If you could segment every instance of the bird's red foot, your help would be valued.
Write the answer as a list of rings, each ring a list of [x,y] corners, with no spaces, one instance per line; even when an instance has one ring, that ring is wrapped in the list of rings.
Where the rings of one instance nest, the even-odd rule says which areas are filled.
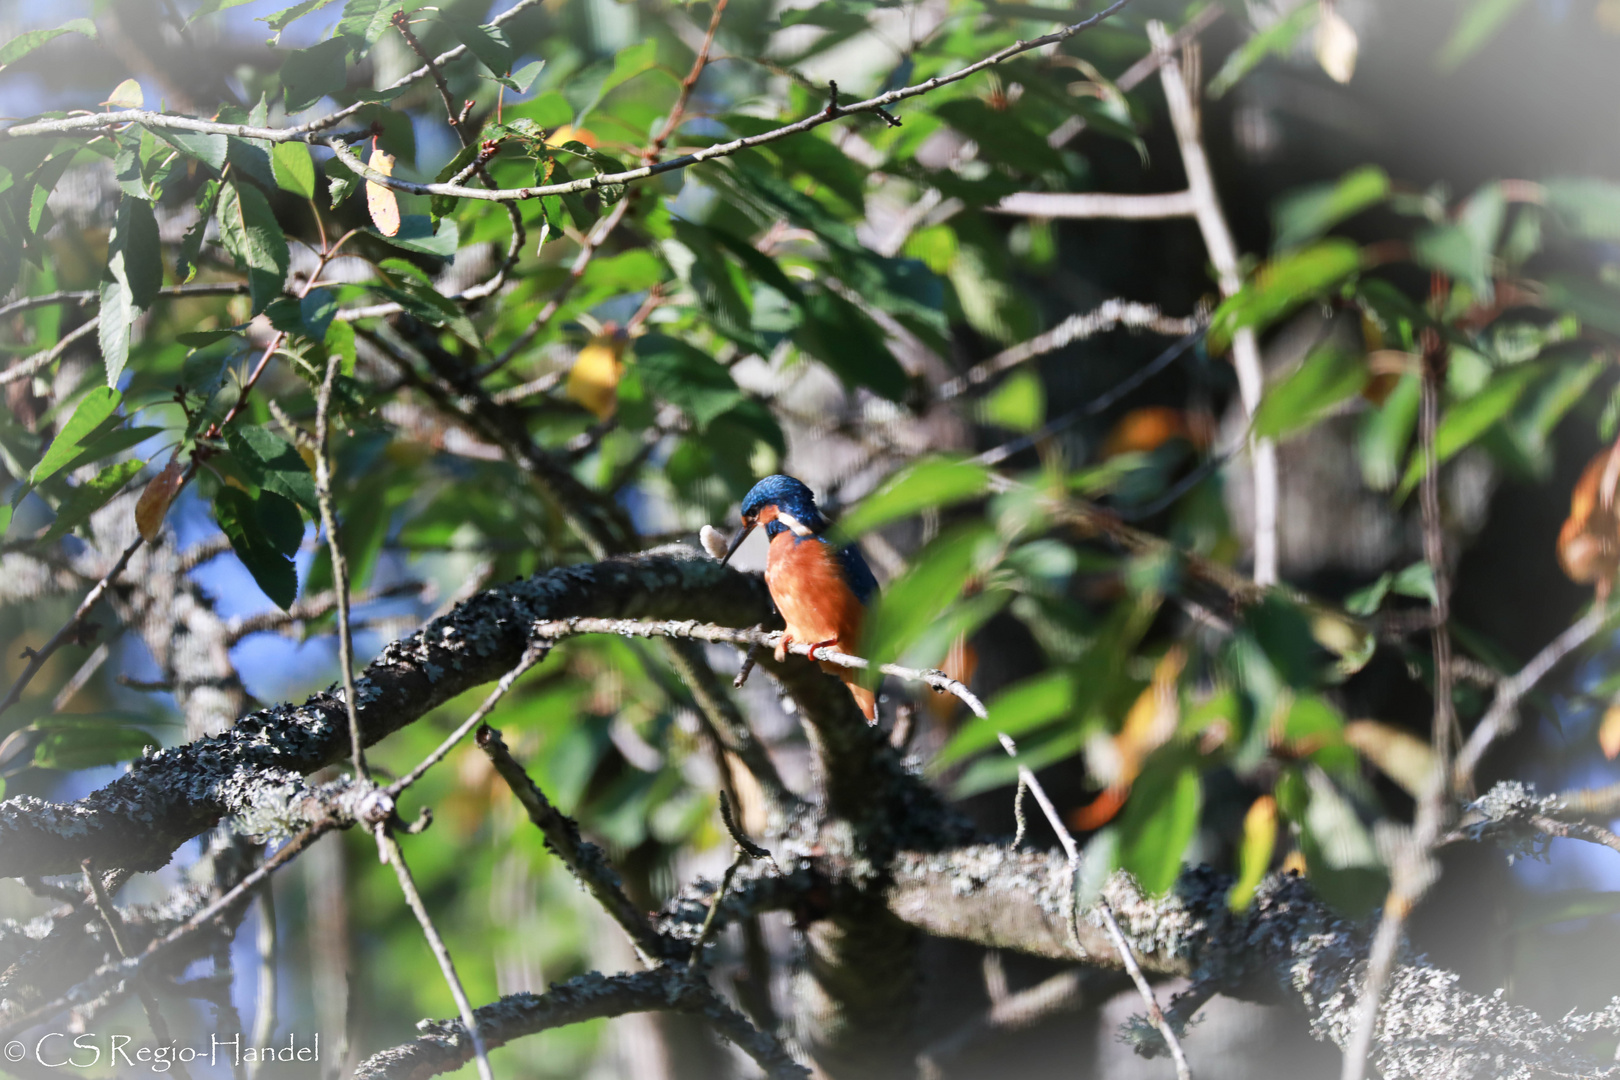
[[[839,643],[839,639],[834,638],[811,645],[811,653],[812,657],[816,650],[827,647],[836,647]]]
[[[788,646],[794,641],[790,634],[784,633],[776,645],[774,655],[777,662],[783,662],[786,658]]]

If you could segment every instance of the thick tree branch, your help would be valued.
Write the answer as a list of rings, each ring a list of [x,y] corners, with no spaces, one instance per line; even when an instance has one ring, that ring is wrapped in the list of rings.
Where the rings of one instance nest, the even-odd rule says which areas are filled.
[[[513,994],[476,1010],[476,1020],[488,1047],[497,1047],[524,1036],[582,1021],[650,1011],[667,1010],[704,1017],[722,1035],[754,1058],[772,1080],[799,1080],[809,1073],[794,1062],[774,1038],[758,1031],[682,965],[664,965],[650,970],[607,977],[594,972],[552,986],[545,994]],[[354,1075],[355,1080],[421,1080],[455,1070],[472,1058],[472,1044],[460,1022],[438,1021],[421,1024],[424,1033],[412,1042],[378,1053],[360,1064]]]
[[[1354,1026],[1368,943],[1365,929],[1341,918],[1315,897],[1305,880],[1282,874],[1264,880],[1248,912],[1232,912],[1227,901],[1230,879],[1204,868],[1188,870],[1164,898],[1144,897],[1127,874],[1115,874],[1102,890],[1143,968],[1149,973],[1192,978],[1195,984],[1244,1000],[1292,1006],[1308,1014],[1313,1035],[1344,1046]],[[1620,1065],[1586,1056],[1582,1045],[1593,1032],[1620,1030],[1620,999],[1593,1015],[1571,1015],[1553,1023],[1498,996],[1481,996],[1462,990],[1458,975],[1419,960],[1396,965],[1385,988],[1382,1021],[1374,1047],[1374,1063],[1386,1080],[1459,1080],[1620,1077]],[[1095,908],[1083,916],[1083,956],[1072,947],[1064,917],[1068,870],[1061,852],[1015,852],[985,845],[953,851],[905,854],[895,861],[888,897],[891,910],[910,924],[935,935],[1111,968],[1119,963]]]
[[[226,816],[239,814],[254,831],[283,831],[303,823],[287,811],[289,798],[303,789],[302,776],[348,755],[347,719],[340,695],[330,691],[315,695],[301,706],[281,705],[242,717],[231,730],[135,761],[130,772],[92,795],[67,805],[24,796],[0,802],[0,877],[69,872],[86,856],[103,866],[156,870],[180,844]],[[763,582],[679,548],[558,570],[481,593],[417,633],[388,646],[357,681],[357,712],[367,746],[466,690],[497,678],[520,660],[534,622],[573,615],[659,617],[690,615],[743,627],[763,621],[770,609]]]

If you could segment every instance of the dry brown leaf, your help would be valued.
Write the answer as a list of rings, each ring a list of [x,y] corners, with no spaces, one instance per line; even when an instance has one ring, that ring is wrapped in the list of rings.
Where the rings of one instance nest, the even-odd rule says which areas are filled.
[[[367,203],[371,218],[379,232],[386,236],[395,236],[400,229],[401,217],[397,198],[393,189],[381,184],[368,180],[366,184]],[[384,151],[374,148],[367,165],[375,171],[391,176],[396,159]]]
[[[135,518],[139,534],[145,542],[152,543],[156,541],[169,508],[183,481],[183,472],[177,450],[165,468],[147,484],[135,507]]]
[[[1620,565],[1620,516],[1616,512],[1615,487],[1620,481],[1620,442],[1614,447],[1601,451],[1591,459],[1572,491],[1570,515],[1562,527],[1557,544],[1557,554],[1561,566],[1570,578],[1579,583],[1594,583],[1599,600],[1607,599]]]

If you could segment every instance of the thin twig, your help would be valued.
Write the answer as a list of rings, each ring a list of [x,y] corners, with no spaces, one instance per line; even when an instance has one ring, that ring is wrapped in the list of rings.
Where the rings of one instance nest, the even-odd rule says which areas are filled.
[[[1485,754],[1495,742],[1512,731],[1517,723],[1519,702],[1560,662],[1606,629],[1620,610],[1620,605],[1595,605],[1589,611],[1546,646],[1516,674],[1499,682],[1489,709],[1471,733],[1457,757],[1452,781],[1457,791],[1468,792],[1474,787],[1474,774]]]
[[[341,546],[332,493],[332,478],[330,456],[330,406],[335,380],[343,357],[335,348],[331,352],[317,397],[315,426],[316,452],[316,497],[332,567],[333,589],[337,607],[339,657],[351,746],[351,757],[355,773],[363,780],[369,780],[370,774],[365,760],[364,745],[357,712],[356,689],[353,668],[353,643],[351,626],[348,565]]]
[[[1432,642],[1434,661],[1434,700],[1432,724],[1433,773],[1419,800],[1412,832],[1391,862],[1391,885],[1369,951],[1363,987],[1356,1008],[1356,1024],[1344,1049],[1342,1080],[1362,1080],[1376,1034],[1380,1004],[1397,955],[1404,922],[1438,874],[1431,855],[1443,828],[1452,772],[1450,765],[1455,720],[1452,693],[1451,643],[1449,633],[1449,577],[1444,550],[1444,531],[1439,502],[1439,464],[1435,444],[1444,353],[1440,335],[1430,333],[1424,352],[1419,421],[1419,436],[1424,466],[1420,489],[1424,553],[1434,579]]]
[[[985,209],[993,213],[1054,219],[1160,220],[1195,216],[1198,204],[1191,191],[1144,194],[1040,192],[1018,192],[1006,196],[998,203]]]
[[[99,302],[100,294],[98,290],[59,290],[54,292],[23,297],[0,306],[0,318],[37,307],[51,305],[71,305],[82,306]],[[246,294],[250,285],[246,282],[201,282],[160,288],[155,295],[160,299],[179,299],[200,296]]]
[[[623,892],[616,877],[599,848],[581,838],[577,823],[557,810],[505,746],[499,731],[485,726],[478,731],[477,742],[524,808],[531,821],[542,830],[550,847],[607,912],[625,931],[643,962],[652,967],[664,953],[664,943],[645,916]]]
[[[0,702],[0,714],[4,712],[18,701],[24,689],[50,657],[67,642],[78,639],[85,620],[91,610],[121,574],[143,541],[138,535],[123,552],[112,568],[94,585],[70,618],[40,650],[30,652],[28,664]]]
[[[502,202],[589,191],[632,182],[683,169],[806,132],[854,113],[880,114],[894,104],[968,78],[1016,56],[1064,41],[1095,26],[1126,7],[1132,0],[1118,0],[1086,19],[1039,37],[1018,42],[952,72],[856,102],[839,106],[835,114],[822,109],[799,121],[757,135],[713,145],[688,154],[617,173],[601,174],[565,183],[520,188],[488,190],[448,184],[417,184],[391,177],[361,163],[350,152],[342,139],[317,135],[311,126],[277,129],[196,120],[147,110],[126,110],[16,125],[1,132],[0,137],[111,129],[134,123],[153,128],[230,135],[273,142],[299,141],[331,147],[344,167],[364,179],[413,194],[439,195]],[[327,125],[340,115],[335,113],[321,121]]]
[[[99,327],[100,315],[98,314],[63,337],[54,345],[14,364],[0,374],[0,387],[34,374],[56,360],[67,348],[94,331]]]
[[[470,732],[482,724],[519,677],[547,656],[551,647],[550,641],[538,641],[528,646],[517,665],[504,674],[477,709],[412,770],[386,787],[389,797],[397,798],[399,794],[416,782],[427,770],[440,761]]]
[[[1154,306],[1120,299],[1108,299],[1091,311],[1070,316],[1050,330],[1001,352],[975,365],[963,374],[940,385],[935,395],[940,400],[950,400],[1027,361],[1063,348],[1073,343],[1119,327],[1135,330],[1146,329],[1169,336],[1181,337],[1199,330],[1199,319],[1166,316]]]
[[[1237,250],[1221,206],[1198,128],[1193,98],[1171,49],[1171,39],[1162,22],[1150,21],[1147,28],[1160,65],[1159,71],[1188,182],[1188,189],[1197,205],[1195,216],[1224,296],[1231,296],[1241,288],[1242,280]],[[1278,580],[1277,521],[1278,509],[1278,472],[1275,443],[1271,439],[1256,437],[1252,441],[1254,505],[1254,581],[1264,586]],[[1245,326],[1233,335],[1232,356],[1239,383],[1239,395],[1247,415],[1252,419],[1262,400],[1264,377],[1257,341],[1252,329]]]
[[[83,873],[91,897],[109,932],[116,950],[121,958],[128,959],[129,951],[121,918],[115,908],[100,876],[95,870],[91,858],[82,862]],[[136,990],[157,1042],[162,1046],[171,1043],[170,1032],[155,995],[144,979],[138,977],[135,981]],[[172,1063],[176,1075],[182,1080],[189,1080],[189,1074],[180,1060],[176,1057]]]
[[[278,939],[272,879],[266,879],[258,891],[259,915],[257,946],[259,964],[252,1045],[257,1047],[270,1046],[276,1026],[278,983]],[[248,1076],[252,1078],[258,1075],[262,1062],[255,1060],[249,1063]]]
[[[397,840],[386,823],[377,830],[379,846],[386,852],[387,860],[394,868],[400,887],[432,950],[456,1004],[464,1026],[472,1041],[477,1068],[481,1080],[495,1080],[474,1011],[455,969],[453,960],[421,898]]]

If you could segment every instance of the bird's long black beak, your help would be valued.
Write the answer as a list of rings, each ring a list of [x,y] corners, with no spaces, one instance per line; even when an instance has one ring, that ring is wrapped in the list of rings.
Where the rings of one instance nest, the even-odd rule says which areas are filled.
[[[743,526],[733,537],[724,555],[720,561],[726,565],[758,523],[756,522],[745,522]]]

